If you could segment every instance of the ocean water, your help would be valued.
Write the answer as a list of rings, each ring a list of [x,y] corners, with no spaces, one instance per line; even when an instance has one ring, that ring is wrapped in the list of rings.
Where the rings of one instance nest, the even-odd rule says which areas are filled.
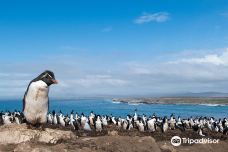
[[[196,116],[212,116],[216,118],[221,118],[228,117],[228,105],[212,105],[208,104],[201,105],[179,104],[132,104],[116,102],[112,102],[112,100],[108,99],[79,99],[75,100],[51,100],[49,111],[55,110],[58,112],[61,110],[64,114],[69,113],[73,110],[81,114],[82,112],[87,115],[93,110],[96,114],[104,115],[104,114],[124,117],[128,114],[134,114],[134,110],[137,109],[137,113],[141,115],[146,114],[147,116],[151,115],[155,113],[159,116],[170,116],[171,113],[174,113],[176,117],[181,115],[181,118],[187,118],[191,116],[195,117]],[[3,111],[9,110],[10,111],[18,110],[22,110],[22,100],[0,100],[0,110]]]

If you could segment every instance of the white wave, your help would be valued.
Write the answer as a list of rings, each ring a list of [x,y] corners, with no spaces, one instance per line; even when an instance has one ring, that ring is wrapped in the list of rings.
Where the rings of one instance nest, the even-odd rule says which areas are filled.
[[[227,105],[221,104],[200,104],[198,105],[209,106],[225,106]]]
[[[115,104],[120,104],[122,102],[116,101],[111,102]]]
[[[134,103],[128,102],[128,105],[139,105],[143,103]]]

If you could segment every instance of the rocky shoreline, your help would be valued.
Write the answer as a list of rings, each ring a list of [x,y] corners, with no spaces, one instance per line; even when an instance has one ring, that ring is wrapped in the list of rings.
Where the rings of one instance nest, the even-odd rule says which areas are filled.
[[[201,138],[198,134],[190,130],[183,132],[179,130],[170,130],[166,133],[162,133],[158,131],[152,133],[146,132],[140,132],[136,130],[126,131],[122,130],[117,127],[113,126],[108,126],[101,132],[91,131],[93,132],[77,131],[73,131],[68,128],[61,128],[59,125],[58,127],[48,126],[44,130],[34,129],[27,129],[27,126],[24,124],[19,125],[15,124],[8,125],[4,125],[0,127],[0,151],[9,152],[9,151],[22,152],[36,152],[43,151],[47,152],[58,151],[60,152],[65,151],[74,152],[72,151],[89,152],[117,152],[115,151],[124,152],[133,152],[131,151],[139,152],[143,151],[144,152],[154,151],[155,152],[168,152],[197,151],[201,152],[208,151],[225,152],[228,148],[228,136],[220,133],[209,132],[205,132],[206,135],[205,138],[219,139],[219,144],[184,144],[178,147],[171,146],[170,140],[173,136],[177,135],[181,137],[185,137],[194,139]]]
[[[112,101],[115,102],[131,103],[134,104],[142,103],[145,104],[213,104],[224,105],[228,105],[228,98],[226,97],[214,97],[216,98],[210,97],[159,97],[155,98],[113,98]]]

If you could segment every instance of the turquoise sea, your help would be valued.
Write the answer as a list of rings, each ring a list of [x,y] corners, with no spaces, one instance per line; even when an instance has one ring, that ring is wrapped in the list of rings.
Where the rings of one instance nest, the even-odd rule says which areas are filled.
[[[72,110],[81,114],[82,112],[87,115],[92,111],[93,111],[97,114],[113,115],[116,116],[126,117],[127,114],[134,114],[134,110],[137,109],[137,113],[141,115],[146,114],[147,116],[151,115],[155,113],[159,116],[170,116],[171,113],[174,113],[176,117],[181,115],[181,118],[187,118],[191,116],[195,117],[196,116],[212,116],[216,118],[221,118],[228,117],[228,105],[201,105],[179,104],[130,104],[126,103],[114,102],[110,99],[79,99],[75,100],[50,100],[50,106],[49,110],[52,111],[52,110],[61,111],[66,114],[67,113],[69,114]],[[22,100],[0,100],[0,110],[3,111],[10,110],[8,111],[21,110],[22,108]]]

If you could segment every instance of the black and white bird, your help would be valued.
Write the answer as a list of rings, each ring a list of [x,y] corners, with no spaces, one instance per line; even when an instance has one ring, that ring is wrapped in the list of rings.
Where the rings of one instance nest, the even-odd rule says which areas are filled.
[[[165,132],[163,133],[167,132],[168,128],[168,121],[167,117],[164,117],[163,119],[162,132]]]
[[[176,118],[175,120],[174,114],[171,114],[169,124],[170,122],[170,129],[174,130],[175,128],[176,122]]]
[[[47,122],[50,124],[54,123],[53,122],[53,115],[50,113],[48,113],[47,118]]]
[[[52,112],[53,116],[53,124],[56,125],[58,124],[58,120],[57,115],[55,112],[55,111]]]
[[[155,117],[153,118],[148,120],[147,125],[148,123],[148,128],[149,132],[154,132],[156,129],[156,123],[155,125],[156,121],[156,118]]]
[[[95,122],[95,127],[96,131],[100,131],[101,133],[102,129],[102,125],[103,127],[102,122],[100,118],[100,115],[98,115]]]
[[[28,124],[34,125],[38,126],[37,125],[45,124],[47,121],[47,116],[49,105],[49,97],[48,99],[49,86],[53,84],[57,84],[58,83],[53,72],[47,70],[42,73],[37,77],[30,82],[25,93],[23,101],[23,112],[26,120]]]

